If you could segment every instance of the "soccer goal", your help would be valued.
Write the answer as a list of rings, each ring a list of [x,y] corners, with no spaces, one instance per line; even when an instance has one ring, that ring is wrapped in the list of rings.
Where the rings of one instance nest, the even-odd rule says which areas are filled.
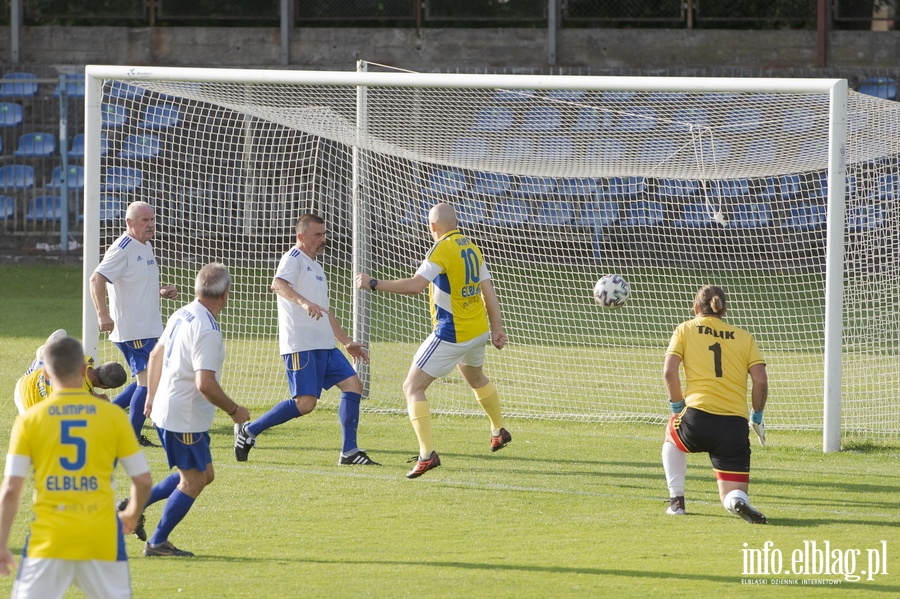
[[[500,353],[489,347],[486,371],[499,388],[505,413],[513,417],[662,422],[668,411],[661,375],[663,355],[673,327],[692,316],[691,301],[701,284],[718,283],[729,293],[729,321],[753,331],[768,362],[770,389],[768,428],[822,430],[824,451],[839,450],[842,438],[882,440],[900,433],[900,292],[898,176],[900,105],[852,92],[841,79],[591,77],[288,71],[91,66],[86,68],[85,282],[109,244],[124,228],[124,205],[142,199],[158,208],[158,234],[153,243],[166,281],[179,286],[182,303],[191,300],[193,275],[206,261],[223,261],[234,275],[232,301],[221,317],[228,353],[223,385],[235,398],[263,410],[288,394],[277,344],[276,301],[269,288],[279,256],[293,244],[296,218],[310,210],[328,221],[329,247],[324,257],[335,313],[346,329],[370,345],[371,365],[361,373],[367,384],[367,410],[405,412],[401,384],[417,346],[430,330],[427,299],[355,292],[352,273],[364,270],[379,278],[410,277],[430,245],[425,218],[432,204],[446,201],[457,207],[462,229],[481,246],[492,270],[511,344]],[[480,413],[463,379],[453,375],[432,385],[429,397],[434,411],[457,414]],[[593,283],[608,272],[627,278],[633,296],[621,310],[602,310],[592,300]],[[87,348],[108,360],[118,357],[111,343],[101,340],[85,283],[83,336]],[[177,306],[164,300],[164,317]]]

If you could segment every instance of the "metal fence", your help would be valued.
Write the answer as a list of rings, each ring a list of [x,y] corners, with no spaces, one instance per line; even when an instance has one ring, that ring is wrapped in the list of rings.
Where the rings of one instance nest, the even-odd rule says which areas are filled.
[[[550,7],[557,7],[560,27],[628,27],[745,29],[816,28],[818,0],[610,0],[415,0],[290,0],[293,26],[495,27],[547,26]],[[25,25],[66,25],[169,26],[206,24],[212,26],[277,26],[280,21],[281,0],[196,0],[192,2],[173,0],[21,0]],[[827,0],[830,21],[834,29],[860,29],[883,30],[895,29],[895,14],[899,0]],[[1,0],[0,24],[9,24],[12,0]]]

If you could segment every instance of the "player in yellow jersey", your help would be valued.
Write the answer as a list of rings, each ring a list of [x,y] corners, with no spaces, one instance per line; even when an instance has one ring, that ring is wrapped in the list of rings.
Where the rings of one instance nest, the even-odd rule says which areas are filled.
[[[46,374],[43,359],[36,359],[32,364],[27,373],[18,379],[14,393],[14,400],[20,414],[37,403],[47,398],[52,390],[52,383]],[[85,375],[82,387],[84,391],[93,394],[102,399],[109,399],[104,395],[96,392],[96,389],[110,389],[122,386],[128,378],[122,365],[116,362],[107,362],[95,368],[93,358],[86,355],[84,359],[85,369]]]
[[[414,468],[407,473],[407,478],[417,478],[430,469],[440,466],[440,458],[433,448],[430,420],[430,411],[425,392],[435,379],[447,375],[456,367],[473,391],[478,401],[490,419],[492,434],[490,445],[491,451],[496,451],[506,446],[513,438],[503,426],[499,397],[495,387],[483,371],[486,344],[490,342],[499,350],[507,343],[499,302],[492,283],[491,276],[478,247],[459,231],[455,209],[450,204],[441,203],[432,207],[429,213],[429,231],[435,243],[412,278],[383,281],[364,273],[356,274],[357,287],[364,290],[416,295],[430,285],[430,305],[434,329],[417,351],[403,386],[410,418],[419,441],[420,451]]]
[[[131,598],[130,577],[123,535],[133,532],[149,494],[152,482],[148,464],[127,417],[121,409],[82,390],[85,373],[83,348],[77,340],[67,337],[46,345],[44,352],[45,367],[55,386],[51,396],[17,417],[12,429],[3,482],[0,488],[0,574],[7,575],[17,565],[8,544],[12,524],[19,506],[26,476],[33,470],[34,488],[33,517],[12,594],[13,598],[60,598],[73,581],[89,598]],[[130,495],[132,508],[117,513],[114,498],[113,475],[116,463],[121,463],[132,481]]]
[[[679,325],[673,333],[665,357],[663,377],[673,415],[667,426],[662,452],[662,458],[670,495],[669,515],[685,515],[684,489],[687,466],[685,453],[708,452],[717,479],[720,498],[726,510],[754,524],[766,524],[767,520],[763,514],[751,506],[748,495],[751,450],[749,440],[746,386],[748,373],[752,382],[750,423],[765,442],[762,416],[768,393],[766,366],[751,333],[723,321],[727,309],[725,291],[718,286],[706,285],[700,289],[695,297],[693,307],[695,318]],[[679,373],[679,366],[683,366],[685,382],[683,391]]]

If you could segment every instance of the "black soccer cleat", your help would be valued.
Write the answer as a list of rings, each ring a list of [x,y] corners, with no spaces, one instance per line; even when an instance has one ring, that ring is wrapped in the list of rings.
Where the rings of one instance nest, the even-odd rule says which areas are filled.
[[[141,434],[138,438],[139,444],[142,447],[161,447],[154,443],[145,435]]]
[[[132,533],[141,541],[147,541],[147,536],[144,525],[145,525],[145,514],[142,512],[138,520],[136,527]],[[117,511],[122,511],[126,508],[131,498],[123,498],[117,505]]]
[[[187,551],[178,549],[169,540],[155,545],[147,543],[143,551],[143,555],[147,557],[194,557],[194,553]]]
[[[735,499],[733,503],[733,508],[746,522],[753,524],[767,524],[767,519],[762,513],[752,507],[742,499]]]
[[[238,424],[234,423],[234,449],[236,460],[240,462],[246,462],[250,451],[255,445],[255,438],[250,437],[246,430],[247,423]]]
[[[490,448],[493,453],[503,448],[512,441],[512,436],[505,428],[501,428],[498,435],[491,437]]]
[[[338,465],[381,465],[381,464],[371,459],[364,450],[360,450],[351,456],[347,456],[341,455],[338,462]]]

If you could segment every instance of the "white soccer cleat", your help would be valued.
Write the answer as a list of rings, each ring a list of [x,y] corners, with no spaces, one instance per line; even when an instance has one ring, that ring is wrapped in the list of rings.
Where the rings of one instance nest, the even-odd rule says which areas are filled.
[[[750,426],[756,435],[758,439],[761,446],[766,446],[766,437],[765,426],[763,423],[757,424],[750,421]]]
[[[686,513],[684,496],[679,496],[677,497],[670,498],[670,504],[666,510],[666,514],[671,515],[685,515]]]
[[[44,344],[37,348],[35,354],[35,358],[42,361],[42,355],[44,347],[49,344],[64,338],[69,335],[65,329],[58,329],[52,333],[47,339]]]

